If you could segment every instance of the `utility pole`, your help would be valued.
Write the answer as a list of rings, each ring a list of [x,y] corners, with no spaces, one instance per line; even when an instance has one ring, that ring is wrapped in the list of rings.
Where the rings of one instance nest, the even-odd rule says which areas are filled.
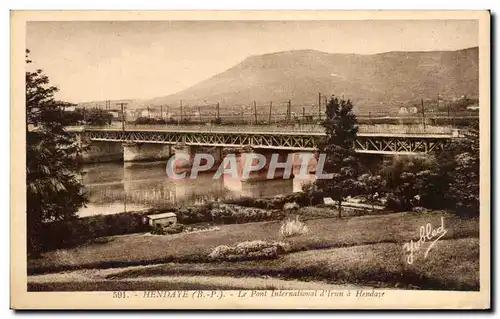
[[[423,125],[425,131],[426,126],[425,119],[425,113],[423,99],[421,99],[422,116],[423,120]]]
[[[255,125],[256,125],[258,121],[257,116],[257,112],[256,103],[254,100],[253,104],[254,102],[254,109]]]
[[[321,119],[321,93],[318,93],[318,115],[320,121]]]
[[[183,117],[183,109],[182,100],[180,100],[180,121],[182,121]]]
[[[125,103],[121,102],[123,103],[119,103],[117,104],[121,106],[122,123],[122,132],[126,131],[125,130],[125,108],[124,108],[127,103]]]
[[[148,114],[148,118],[150,118],[150,108],[148,105],[147,110]]]
[[[302,119],[305,124],[305,107],[302,107]]]
[[[200,123],[202,123],[201,109],[202,108],[198,107],[199,119]]]
[[[269,111],[269,116],[268,121],[269,125],[271,124],[272,116],[272,101],[270,102]]]
[[[220,118],[220,106],[218,101],[216,107],[217,118]]]
[[[163,119],[163,105],[160,105],[160,119],[164,120]]]
[[[450,115],[450,105],[448,102],[447,109],[448,125],[452,125],[452,123]]]

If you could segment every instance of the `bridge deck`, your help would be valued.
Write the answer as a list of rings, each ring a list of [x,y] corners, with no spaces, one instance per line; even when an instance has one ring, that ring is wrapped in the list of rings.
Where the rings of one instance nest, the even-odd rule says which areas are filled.
[[[162,132],[173,133],[202,134],[204,133],[209,134],[224,134],[247,135],[274,135],[297,136],[325,136],[325,132],[313,131],[290,131],[286,132],[261,130],[257,131],[242,131],[215,129],[203,129],[195,130],[191,129],[165,128],[134,128],[128,127],[123,130],[119,128],[97,128],[85,128],[84,131],[92,131],[96,132],[100,131],[113,132]],[[417,138],[440,139],[448,139],[452,137],[452,134],[442,133],[443,134],[429,133],[367,133],[361,132],[356,135],[362,137],[372,137]]]

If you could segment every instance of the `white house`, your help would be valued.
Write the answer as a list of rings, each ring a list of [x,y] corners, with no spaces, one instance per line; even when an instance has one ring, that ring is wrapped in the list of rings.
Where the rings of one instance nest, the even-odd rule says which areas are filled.
[[[409,107],[401,106],[398,112],[401,115],[412,114],[416,114],[418,111],[417,107],[413,106]]]

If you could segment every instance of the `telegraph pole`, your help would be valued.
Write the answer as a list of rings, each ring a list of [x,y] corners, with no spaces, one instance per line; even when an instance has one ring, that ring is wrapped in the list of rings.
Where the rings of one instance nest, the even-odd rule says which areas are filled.
[[[302,117],[304,123],[305,121],[305,107],[302,107]]]
[[[426,127],[425,118],[425,113],[423,99],[421,99],[421,105],[422,113],[423,123],[424,131]]]
[[[117,104],[121,106],[122,120],[122,132],[126,131],[125,130],[125,110],[124,108],[126,104],[127,106],[127,103],[125,103],[121,102],[123,103],[119,103]]]
[[[288,121],[291,121],[291,99],[289,99],[288,104]]]
[[[268,121],[269,125],[271,124],[272,116],[272,101],[270,102],[269,111],[269,117]]]
[[[183,109],[182,100],[180,100],[180,121],[182,121],[183,115]]]
[[[160,105],[160,119],[164,120],[163,119],[163,105]]]
[[[220,118],[220,106],[218,101],[216,107],[217,118]]]
[[[200,123],[202,123],[201,109],[202,108],[198,107],[199,119]]]
[[[318,93],[318,112],[319,120],[321,120],[321,93]]]
[[[257,112],[256,103],[254,100],[253,104],[254,102],[254,109],[255,125],[256,125],[258,121],[257,116]]]

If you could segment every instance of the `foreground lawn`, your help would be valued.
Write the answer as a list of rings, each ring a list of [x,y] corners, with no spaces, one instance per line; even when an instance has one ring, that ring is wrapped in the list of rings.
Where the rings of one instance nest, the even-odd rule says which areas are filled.
[[[413,264],[407,264],[401,246],[393,243],[387,243],[320,250],[313,250],[288,254],[276,260],[237,262],[186,264],[177,264],[173,263],[124,271],[107,276],[115,280],[127,278],[141,278],[153,276],[176,276],[180,275],[209,276],[230,276],[235,277],[258,276],[269,276],[290,279],[317,281],[339,284],[347,283],[379,287],[452,290],[479,290],[479,238],[465,238],[463,239],[441,240],[429,251],[429,255],[424,259],[422,250],[417,254]]]
[[[230,245],[249,240],[276,240],[289,242],[293,252],[306,251],[302,253],[308,261],[329,254],[327,250],[320,252],[306,250],[346,247],[351,247],[353,252],[344,253],[344,259],[353,261],[353,267],[358,263],[360,268],[377,267],[378,263],[383,263],[386,258],[399,267],[403,267],[402,255],[403,257],[402,245],[412,239],[417,241],[419,237],[418,228],[430,222],[436,229],[441,223],[441,217],[444,217],[444,228],[448,231],[439,243],[445,239],[478,237],[479,224],[477,219],[465,219],[443,212],[433,212],[431,213],[399,213],[376,216],[365,216],[340,219],[333,218],[310,220],[306,222],[310,232],[296,237],[284,238],[279,234],[280,222],[268,222],[221,226],[220,231],[166,236],[151,236],[140,234],[105,238],[99,243],[95,243],[71,249],[58,250],[44,254],[41,258],[28,261],[28,273],[54,272],[66,269],[97,268],[108,268],[135,265],[144,265],[169,262],[186,263],[208,262],[207,256],[213,248],[219,245]],[[254,263],[267,267],[274,263],[281,264],[296,254],[290,254],[274,261],[262,261]],[[334,267],[340,275],[346,270],[341,262]],[[371,244],[385,244],[389,246],[373,245],[373,249],[353,247]],[[321,273],[320,261],[316,261],[311,264],[319,267],[317,273]],[[403,268],[391,268],[390,273],[396,273]],[[355,253],[361,254],[356,258],[348,256]],[[360,264],[360,262],[370,262],[372,266]],[[417,274],[426,275],[421,268]],[[463,260],[457,259],[454,263],[460,264]],[[474,239],[466,239],[472,241],[471,247],[474,247]],[[335,275],[339,280],[343,276]],[[420,267],[415,260],[415,267]],[[323,278],[328,275],[318,275]],[[451,254],[448,259],[453,260]],[[370,272],[369,268],[363,272]],[[247,263],[238,263],[239,266]],[[440,269],[444,272],[448,269]]]

